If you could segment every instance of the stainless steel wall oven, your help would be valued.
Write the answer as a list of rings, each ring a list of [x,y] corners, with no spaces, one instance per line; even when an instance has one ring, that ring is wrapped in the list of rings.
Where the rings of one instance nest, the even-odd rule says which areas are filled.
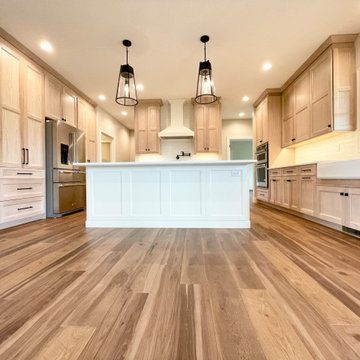
[[[256,186],[259,187],[264,188],[268,188],[268,143],[266,143],[261,145],[257,146],[256,151],[256,160],[258,161],[256,165]]]

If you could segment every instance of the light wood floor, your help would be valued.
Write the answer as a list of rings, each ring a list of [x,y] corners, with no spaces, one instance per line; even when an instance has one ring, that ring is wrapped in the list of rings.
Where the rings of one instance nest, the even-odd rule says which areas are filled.
[[[60,219],[45,220],[0,232],[0,360],[43,359],[55,360],[74,359],[135,359],[168,360],[191,359],[277,360],[338,359],[360,359],[360,244],[359,240],[327,228],[260,205],[252,205],[252,230],[152,229],[85,229],[83,212]]]

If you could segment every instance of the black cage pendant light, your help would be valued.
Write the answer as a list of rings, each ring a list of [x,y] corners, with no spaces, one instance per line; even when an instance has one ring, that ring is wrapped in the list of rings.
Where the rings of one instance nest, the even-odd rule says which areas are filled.
[[[209,40],[209,35],[203,35],[200,39],[204,46],[204,61],[199,63],[199,68],[197,86],[196,93],[195,102],[201,104],[209,104],[214,102],[217,100],[217,96],[215,94],[215,89],[214,82],[212,76],[212,69],[210,61],[206,59],[206,44]]]
[[[137,92],[136,87],[135,79],[134,70],[128,63],[128,49],[131,45],[131,41],[127,40],[123,40],[123,44],[126,48],[126,64],[121,65],[118,80],[117,87],[117,91],[115,101],[119,104],[125,106],[134,106],[138,104]]]

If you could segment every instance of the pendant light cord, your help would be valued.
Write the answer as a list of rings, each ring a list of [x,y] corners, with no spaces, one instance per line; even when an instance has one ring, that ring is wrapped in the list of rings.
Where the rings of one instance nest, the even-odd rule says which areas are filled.
[[[204,43],[204,61],[206,61],[206,43]]]
[[[126,47],[126,63],[128,66],[128,47]]]

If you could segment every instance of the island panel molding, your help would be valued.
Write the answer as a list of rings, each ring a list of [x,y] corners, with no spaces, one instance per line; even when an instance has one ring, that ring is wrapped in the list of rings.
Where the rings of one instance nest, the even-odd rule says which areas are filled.
[[[127,163],[96,163],[80,164],[87,167],[87,227],[100,227],[195,228],[250,228],[248,165],[256,161],[248,161],[165,162]]]

